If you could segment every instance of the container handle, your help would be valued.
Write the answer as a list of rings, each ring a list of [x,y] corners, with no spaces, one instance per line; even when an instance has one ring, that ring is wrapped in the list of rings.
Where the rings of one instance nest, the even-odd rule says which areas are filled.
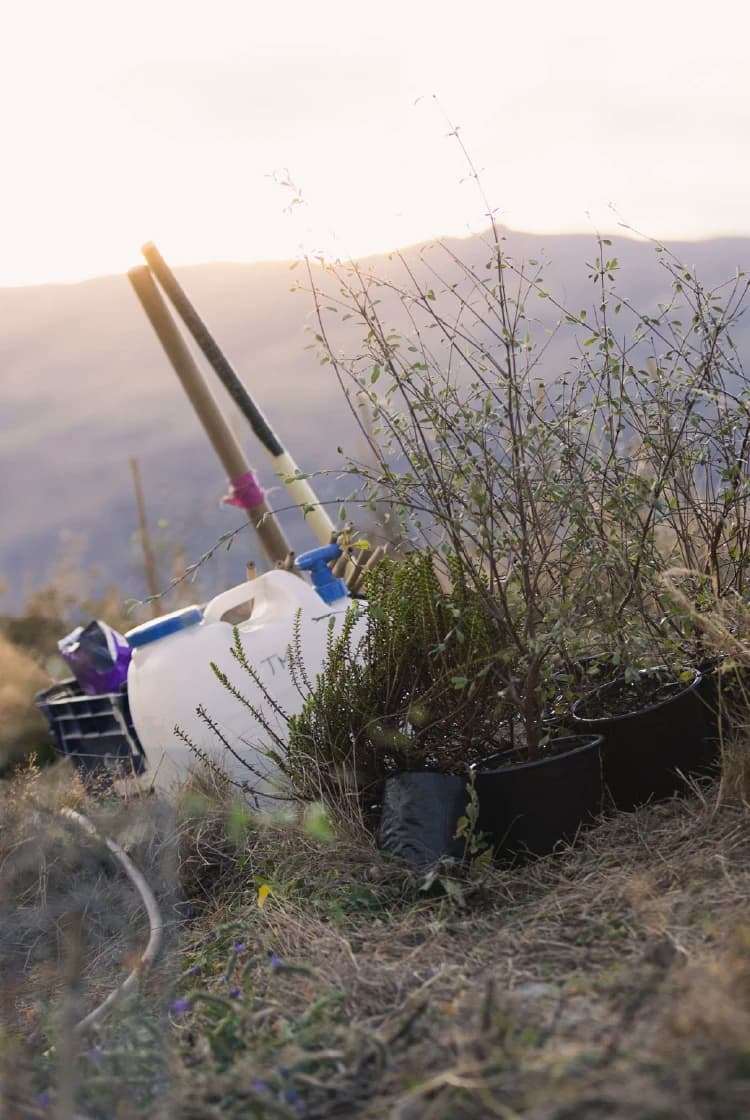
[[[221,593],[208,603],[204,611],[204,623],[218,622],[227,611],[243,603],[253,600],[253,608],[250,622],[257,622],[274,607],[282,606],[296,610],[300,608],[315,609],[321,614],[326,613],[326,606],[312,588],[291,572],[273,571]]]
[[[258,598],[257,593],[261,580],[256,579],[226,590],[218,595],[208,603],[204,610],[203,623],[211,623],[220,621],[223,615],[233,608],[241,604]]]

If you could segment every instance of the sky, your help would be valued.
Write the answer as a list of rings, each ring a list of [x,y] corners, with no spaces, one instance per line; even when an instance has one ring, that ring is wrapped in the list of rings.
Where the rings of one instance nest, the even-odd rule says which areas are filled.
[[[5,7],[0,40],[0,285],[72,282],[138,265],[140,244],[153,239],[170,264],[294,258],[303,252],[358,256],[486,227],[487,203],[507,227],[543,233],[616,230],[621,222],[645,235],[666,239],[750,234],[750,69],[746,62],[750,8],[724,0],[701,5],[662,0],[535,2],[387,0],[366,4],[352,0],[126,0],[26,0]],[[478,170],[485,198],[478,190],[471,168]]]

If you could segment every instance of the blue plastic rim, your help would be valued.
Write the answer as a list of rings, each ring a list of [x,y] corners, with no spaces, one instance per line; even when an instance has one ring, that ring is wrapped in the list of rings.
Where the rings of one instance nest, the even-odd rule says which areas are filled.
[[[203,613],[199,606],[192,606],[178,610],[149,622],[144,623],[126,633],[125,638],[131,647],[138,648],[156,641],[162,638],[189,628],[201,622],[203,617]]]

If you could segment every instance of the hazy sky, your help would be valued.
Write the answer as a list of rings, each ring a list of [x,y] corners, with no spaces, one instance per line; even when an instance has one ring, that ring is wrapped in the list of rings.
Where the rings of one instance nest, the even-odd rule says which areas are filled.
[[[689,237],[750,232],[750,96],[748,5],[720,0],[701,5],[669,0],[484,2],[273,0],[25,0],[5,7],[0,42],[0,284],[37,283],[121,271],[138,262],[140,243],[152,238],[170,262],[291,257],[304,248],[356,255],[483,227],[483,210],[456,142],[448,137],[449,119],[458,126],[502,222],[518,229],[549,232],[615,228],[620,218],[653,237]],[[306,203],[287,214],[288,192],[277,184],[288,168]]]

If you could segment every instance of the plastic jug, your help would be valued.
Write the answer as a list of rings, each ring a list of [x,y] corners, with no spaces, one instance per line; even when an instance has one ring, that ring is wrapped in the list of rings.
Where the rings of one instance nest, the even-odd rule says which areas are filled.
[[[330,577],[322,577],[333,597],[328,603],[305,580],[287,571],[273,571],[219,594],[202,611],[194,606],[132,629],[126,636],[133,649],[128,675],[128,691],[132,718],[147,759],[146,780],[161,790],[172,790],[197,763],[196,755],[174,732],[177,725],[210,760],[220,765],[233,780],[245,783],[254,802],[268,808],[278,799],[286,799],[289,792],[277,765],[265,754],[270,749],[283,753],[250,711],[222,685],[211,668],[212,661],[224,672],[237,690],[262,712],[282,740],[286,740],[286,724],[230,652],[234,641],[233,626],[221,620],[224,613],[252,599],[252,615],[237,626],[245,655],[274,702],[289,715],[300,711],[306,697],[295,688],[288,670],[288,653],[296,618],[300,617],[300,642],[304,666],[312,682],[325,660],[329,618],[340,628],[348,609],[361,610],[347,597],[345,585],[332,589]],[[196,713],[201,704],[225,740],[224,744]],[[364,627],[364,612],[356,627]]]

